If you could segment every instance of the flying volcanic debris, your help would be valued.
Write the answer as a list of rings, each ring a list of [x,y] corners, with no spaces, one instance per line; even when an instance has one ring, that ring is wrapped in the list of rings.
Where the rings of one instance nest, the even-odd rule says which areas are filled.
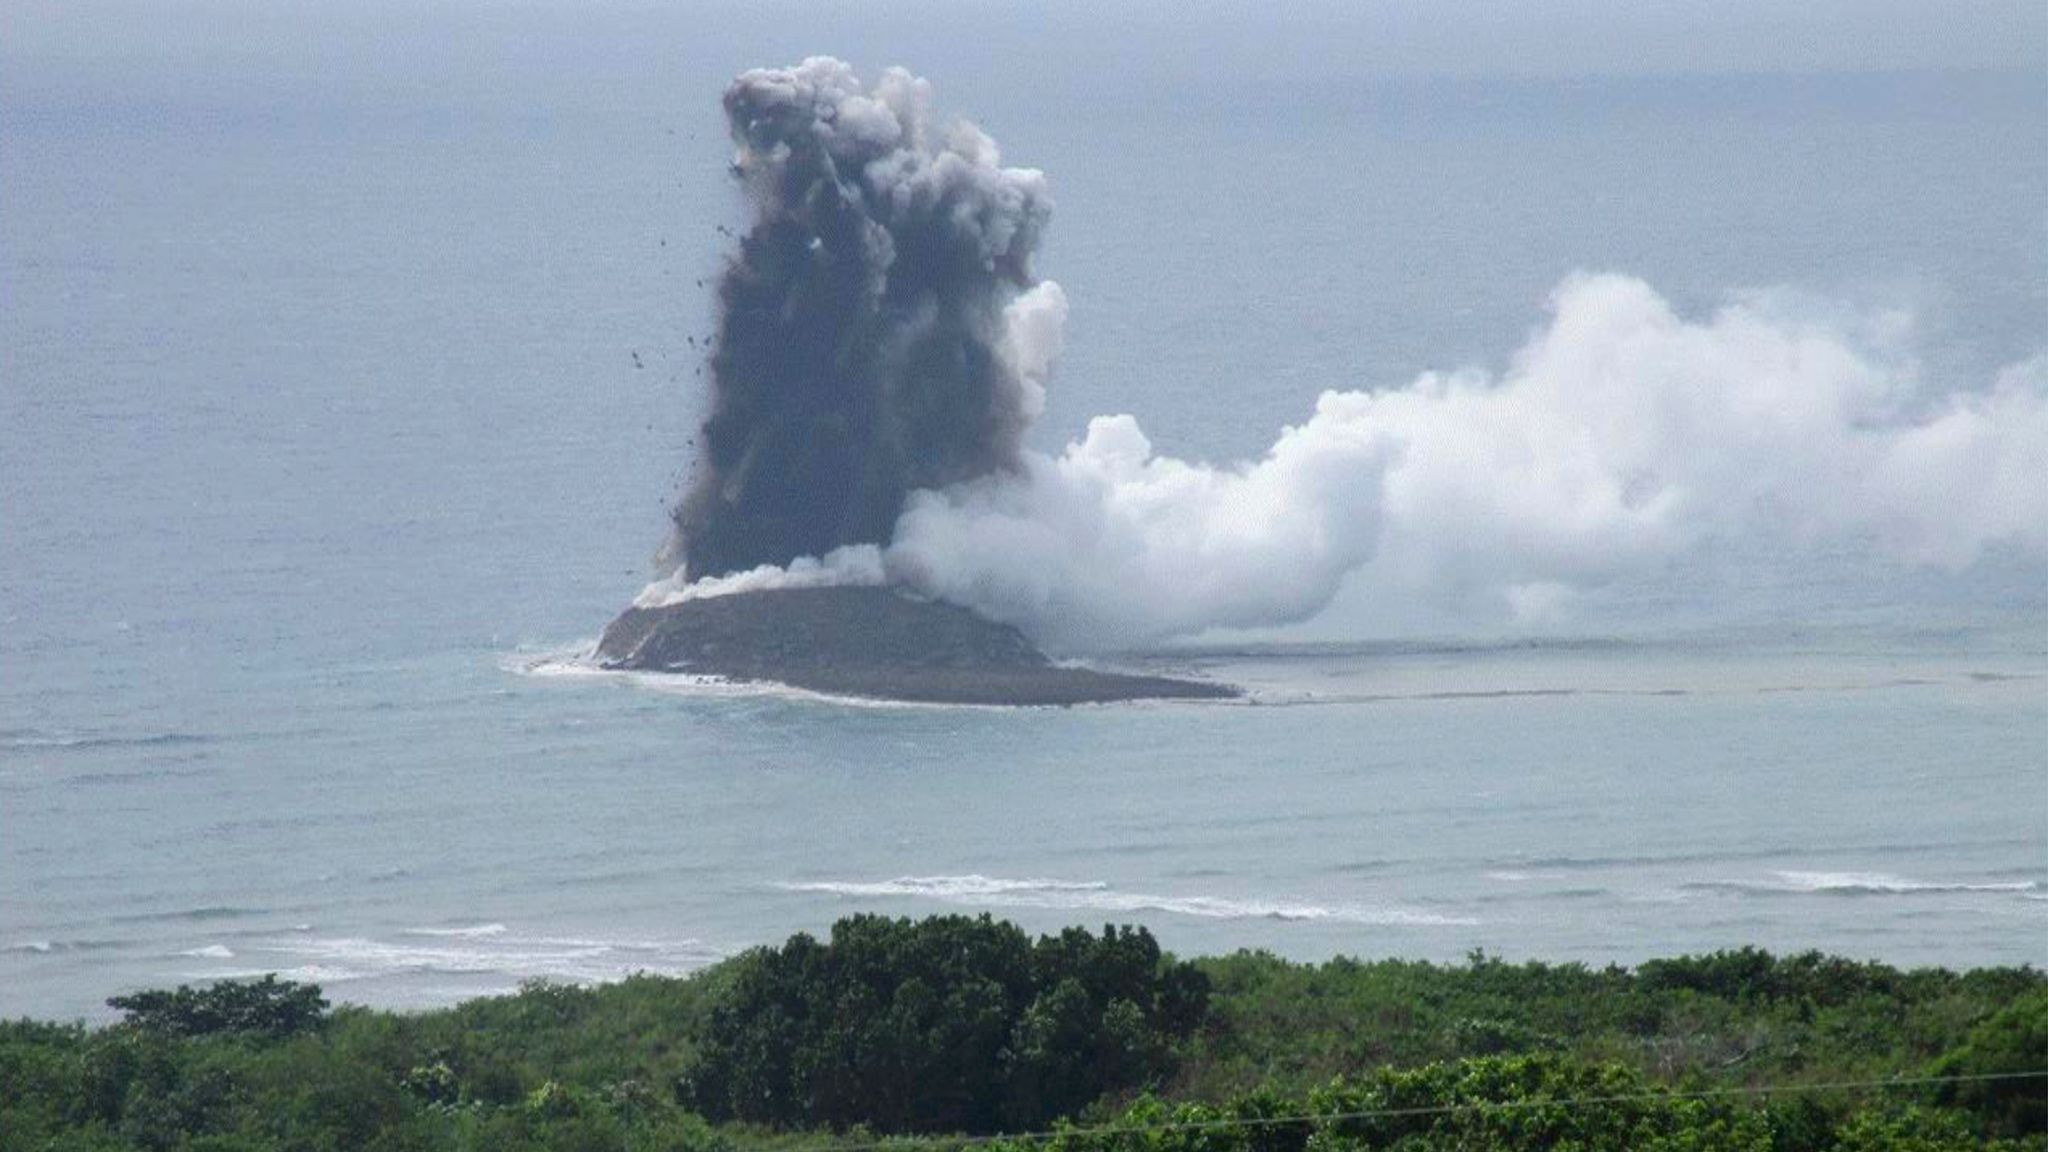
[[[1050,214],[1044,177],[1034,170],[1001,167],[994,141],[965,121],[934,119],[928,83],[896,68],[866,90],[848,64],[817,56],[793,68],[748,71],[731,84],[722,101],[738,151],[733,164],[751,199],[752,224],[718,286],[719,323],[711,362],[713,393],[696,477],[674,514],[684,578],[715,577],[862,544],[885,545],[911,491],[942,488],[1018,466],[1021,435],[1042,407],[1046,356],[1029,348],[1034,315],[1065,312],[1057,285],[1033,280],[1029,261]]]

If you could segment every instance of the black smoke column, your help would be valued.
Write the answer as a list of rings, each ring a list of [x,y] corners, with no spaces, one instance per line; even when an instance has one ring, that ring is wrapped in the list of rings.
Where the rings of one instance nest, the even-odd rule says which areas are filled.
[[[1033,407],[1026,382],[1001,353],[1006,305],[1034,283],[1029,260],[1048,218],[1049,201],[1039,172],[1001,168],[993,142],[966,122],[933,120],[926,83],[894,69],[866,91],[847,64],[814,57],[795,68],[746,72],[725,92],[724,107],[739,151],[733,165],[750,198],[753,222],[718,286],[719,326],[711,364],[714,393],[694,482],[674,513],[686,578],[696,579],[819,555],[846,544],[886,544],[909,491],[945,486],[1014,465]]]

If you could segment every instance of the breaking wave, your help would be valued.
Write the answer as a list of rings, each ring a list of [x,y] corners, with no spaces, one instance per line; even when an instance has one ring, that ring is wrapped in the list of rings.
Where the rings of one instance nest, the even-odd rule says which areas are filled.
[[[2023,894],[2038,891],[2039,883],[2030,880],[1990,882],[1928,881],[1875,872],[1777,871],[1771,880],[1721,880],[1693,882],[1682,885],[1687,890],[1720,891],[1761,895],[1803,895],[1886,896],[1926,894],[1985,893]]]
[[[825,894],[851,898],[905,898],[975,906],[1127,913],[1148,911],[1211,919],[1256,919],[1392,926],[1460,926],[1478,924],[1478,920],[1397,905],[1318,904],[1294,900],[1242,899],[1203,895],[1166,895],[1120,891],[1105,882],[1038,879],[1009,879],[970,874],[952,876],[902,877],[879,881],[822,881],[784,882],[774,885],[782,891]]]
[[[247,978],[269,973],[326,984],[413,975],[495,976],[515,980],[542,978],[580,984],[601,983],[640,973],[680,975],[722,960],[727,952],[697,939],[655,940],[619,940],[521,935],[496,922],[451,928],[432,927],[403,930],[397,940],[362,937],[270,937],[250,943],[238,954],[196,950],[188,956],[240,961],[236,969],[190,973],[193,979]]]
[[[51,956],[82,952],[106,951],[123,947],[119,942],[104,940],[73,940],[29,939],[0,945],[0,954]]]
[[[447,928],[417,928],[407,930],[406,935],[472,939],[481,939],[504,935],[508,929],[503,923],[493,923]]]

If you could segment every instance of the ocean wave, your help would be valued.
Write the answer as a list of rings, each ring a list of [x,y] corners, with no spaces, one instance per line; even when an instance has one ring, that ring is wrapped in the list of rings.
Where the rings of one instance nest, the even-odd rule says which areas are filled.
[[[142,733],[136,734],[57,732],[34,729],[0,729],[0,751],[66,751],[111,748],[142,748],[199,745],[211,743],[214,738],[203,735],[179,732]]]
[[[119,942],[103,940],[69,940],[31,939],[0,945],[0,954],[47,955],[109,950],[123,947]]]
[[[1101,882],[1071,882],[1047,879],[1006,879],[970,874],[961,876],[900,877],[892,880],[869,882],[828,881],[783,883],[776,886],[788,891],[827,893],[848,896],[907,896],[946,899],[1040,892],[1085,892],[1106,890],[1109,886]]]
[[[271,976],[290,982],[325,986],[365,979],[379,974],[331,965],[311,964],[291,967],[247,968],[222,971],[191,972],[182,974],[185,980],[256,980]]]
[[[724,953],[695,940],[667,941],[608,940],[576,937],[542,937],[533,939],[533,943],[542,947],[576,949],[580,950],[591,949],[620,953],[670,953],[687,952],[712,960],[723,958]]]
[[[520,936],[494,923],[463,928],[407,930],[400,941],[360,937],[273,937],[246,948],[239,958],[245,965],[259,957],[278,957],[281,966],[257,971],[324,971],[328,980],[353,980],[412,975],[498,976],[513,980],[541,978],[584,984],[616,980],[640,972],[675,976],[722,960],[726,953],[699,940],[624,940]],[[210,979],[236,975],[232,973],[210,973]]]
[[[183,957],[207,959],[233,959],[235,955],[233,951],[225,945],[217,943],[179,952],[178,955]]]
[[[61,777],[61,782],[68,787],[125,786],[175,780],[186,780],[220,775],[220,769],[203,765],[180,767],[168,766],[159,761],[151,766],[130,771],[92,771],[75,773]]]
[[[496,922],[468,926],[444,928],[415,928],[404,931],[406,935],[457,938],[486,938],[505,934],[507,930],[506,925]]]
[[[1544,872],[1559,870],[1591,870],[1654,867],[1694,864],[1716,864],[1797,859],[1803,853],[1812,856],[1808,846],[1779,843],[1748,848],[1632,854],[1588,855],[1510,856],[1483,858],[1480,862],[1489,867]],[[1827,846],[1830,853],[1875,856],[1919,856],[1952,853],[1960,848],[2001,849],[2033,847],[2036,841],[2028,837],[1963,840],[1931,840],[1919,842],[1847,843]]]
[[[1124,913],[1152,911],[1210,919],[1258,919],[1282,921],[1330,922],[1387,926],[1461,926],[1477,924],[1478,920],[1396,905],[1316,904],[1303,902],[1229,898],[1203,895],[1179,896],[1117,891],[1105,882],[996,878],[974,874],[959,876],[904,877],[883,881],[817,881],[777,883],[779,890],[860,898],[912,898],[967,905]]]
[[[1339,863],[1331,867],[1330,871],[1342,874],[1368,874],[1385,872],[1393,869],[1406,862],[1391,859],[1376,858]]]
[[[2037,890],[2040,884],[2031,880],[1987,882],[1938,881],[1922,880],[1875,872],[1776,871],[1772,880],[1718,880],[1690,882],[1680,886],[1686,890],[1720,891],[1760,895],[1816,895],[1877,896],[1969,893],[2027,894]]]
[[[1476,904],[1494,907],[1508,906],[1521,907],[1538,902],[1614,901],[1620,895],[1612,889],[1601,887],[1573,887],[1559,888],[1535,887],[1517,884],[1512,889],[1481,893],[1470,898]]]
[[[108,917],[106,923],[123,924],[137,924],[190,921],[201,922],[240,918],[261,915],[261,910],[219,905],[210,905],[189,908],[128,914]]]

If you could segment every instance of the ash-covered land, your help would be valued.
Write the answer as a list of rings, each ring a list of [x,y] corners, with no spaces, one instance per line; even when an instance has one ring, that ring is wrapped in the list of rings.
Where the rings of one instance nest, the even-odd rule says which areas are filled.
[[[830,586],[769,590],[695,599],[658,607],[628,609],[607,628],[599,644],[599,659],[610,668],[687,673],[744,681],[767,681],[831,695],[925,703],[1047,706],[1157,699],[1222,699],[1238,696],[1238,690],[1218,683],[1102,671],[1055,664],[1013,627],[992,622],[969,610],[875,586]]]

